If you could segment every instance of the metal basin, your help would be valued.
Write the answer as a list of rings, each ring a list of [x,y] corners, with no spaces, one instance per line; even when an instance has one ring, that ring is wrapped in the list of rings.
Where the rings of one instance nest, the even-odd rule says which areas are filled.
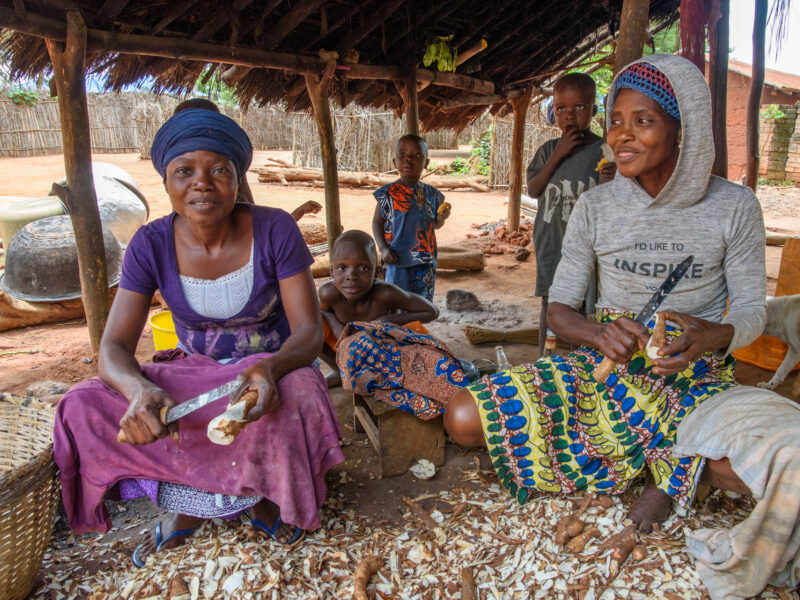
[[[70,216],[64,215],[44,218],[30,223],[14,235],[6,249],[5,273],[0,277],[0,288],[14,298],[33,302],[56,301],[78,298],[81,294],[76,244]],[[122,254],[122,249],[110,229],[104,227],[103,234],[110,287],[119,283]]]
[[[93,163],[93,179],[100,216],[103,226],[110,229],[122,245],[126,246],[138,228],[146,222],[149,216],[149,207],[144,197],[131,176],[119,167],[104,163]],[[63,179],[56,183],[64,186],[67,180]],[[112,173],[106,176],[105,172]]]

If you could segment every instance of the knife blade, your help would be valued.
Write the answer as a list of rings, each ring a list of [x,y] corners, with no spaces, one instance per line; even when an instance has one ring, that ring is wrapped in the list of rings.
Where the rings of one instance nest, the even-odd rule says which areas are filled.
[[[686,258],[674,268],[641,310],[639,312],[634,320],[645,327],[649,321],[657,311],[669,293],[675,288],[677,284],[683,277],[695,258],[692,254]],[[605,357],[600,364],[593,372],[594,379],[600,383],[604,383],[610,373],[614,370],[616,363],[610,358]]]
[[[167,425],[203,407],[212,402],[233,392],[240,385],[241,381],[237,376],[237,378],[213,389],[172,407],[162,407],[160,411],[159,417],[162,424]],[[120,430],[117,437],[118,443],[127,443],[127,438],[122,430]]]

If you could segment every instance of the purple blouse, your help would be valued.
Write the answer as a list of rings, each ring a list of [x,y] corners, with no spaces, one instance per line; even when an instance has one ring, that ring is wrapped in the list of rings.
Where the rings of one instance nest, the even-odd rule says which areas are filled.
[[[253,251],[254,283],[249,300],[240,313],[229,319],[216,319],[199,315],[189,306],[181,287],[174,244],[173,213],[142,226],[131,239],[123,258],[120,288],[150,296],[158,289],[171,310],[180,344],[189,352],[209,356],[217,360],[242,357],[261,352],[276,352],[290,333],[290,327],[280,298],[279,281],[300,273],[309,267],[314,261],[294,219],[284,210],[241,203],[236,205],[252,210],[254,243]]]

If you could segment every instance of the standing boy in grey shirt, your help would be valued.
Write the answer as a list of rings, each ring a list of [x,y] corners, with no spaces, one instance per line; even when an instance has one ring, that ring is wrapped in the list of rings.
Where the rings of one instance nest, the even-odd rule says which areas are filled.
[[[538,199],[538,209],[534,224],[533,238],[537,264],[535,295],[543,298],[539,324],[539,353],[543,354],[547,328],[547,312],[549,288],[561,256],[562,241],[573,206],[583,192],[598,184],[598,174],[596,168],[602,156],[602,139],[590,130],[591,121],[597,110],[595,103],[595,84],[590,76],[579,73],[571,73],[560,78],[553,87],[553,101],[555,120],[562,133],[561,137],[547,141],[538,149],[527,169],[527,194]],[[590,285],[586,292],[586,311],[592,313],[595,295],[594,285]],[[613,177],[613,166],[603,170],[603,182]]]

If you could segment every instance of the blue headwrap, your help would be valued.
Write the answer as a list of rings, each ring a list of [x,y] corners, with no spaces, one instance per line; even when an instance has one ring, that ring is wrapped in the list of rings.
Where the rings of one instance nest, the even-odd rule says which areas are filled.
[[[199,150],[211,151],[230,159],[235,165],[238,179],[244,175],[251,164],[253,153],[252,145],[245,131],[233,120],[222,114],[202,109],[188,109],[175,114],[163,124],[156,134],[151,149],[151,159],[156,170],[165,178],[168,164],[177,157],[187,153]]]

